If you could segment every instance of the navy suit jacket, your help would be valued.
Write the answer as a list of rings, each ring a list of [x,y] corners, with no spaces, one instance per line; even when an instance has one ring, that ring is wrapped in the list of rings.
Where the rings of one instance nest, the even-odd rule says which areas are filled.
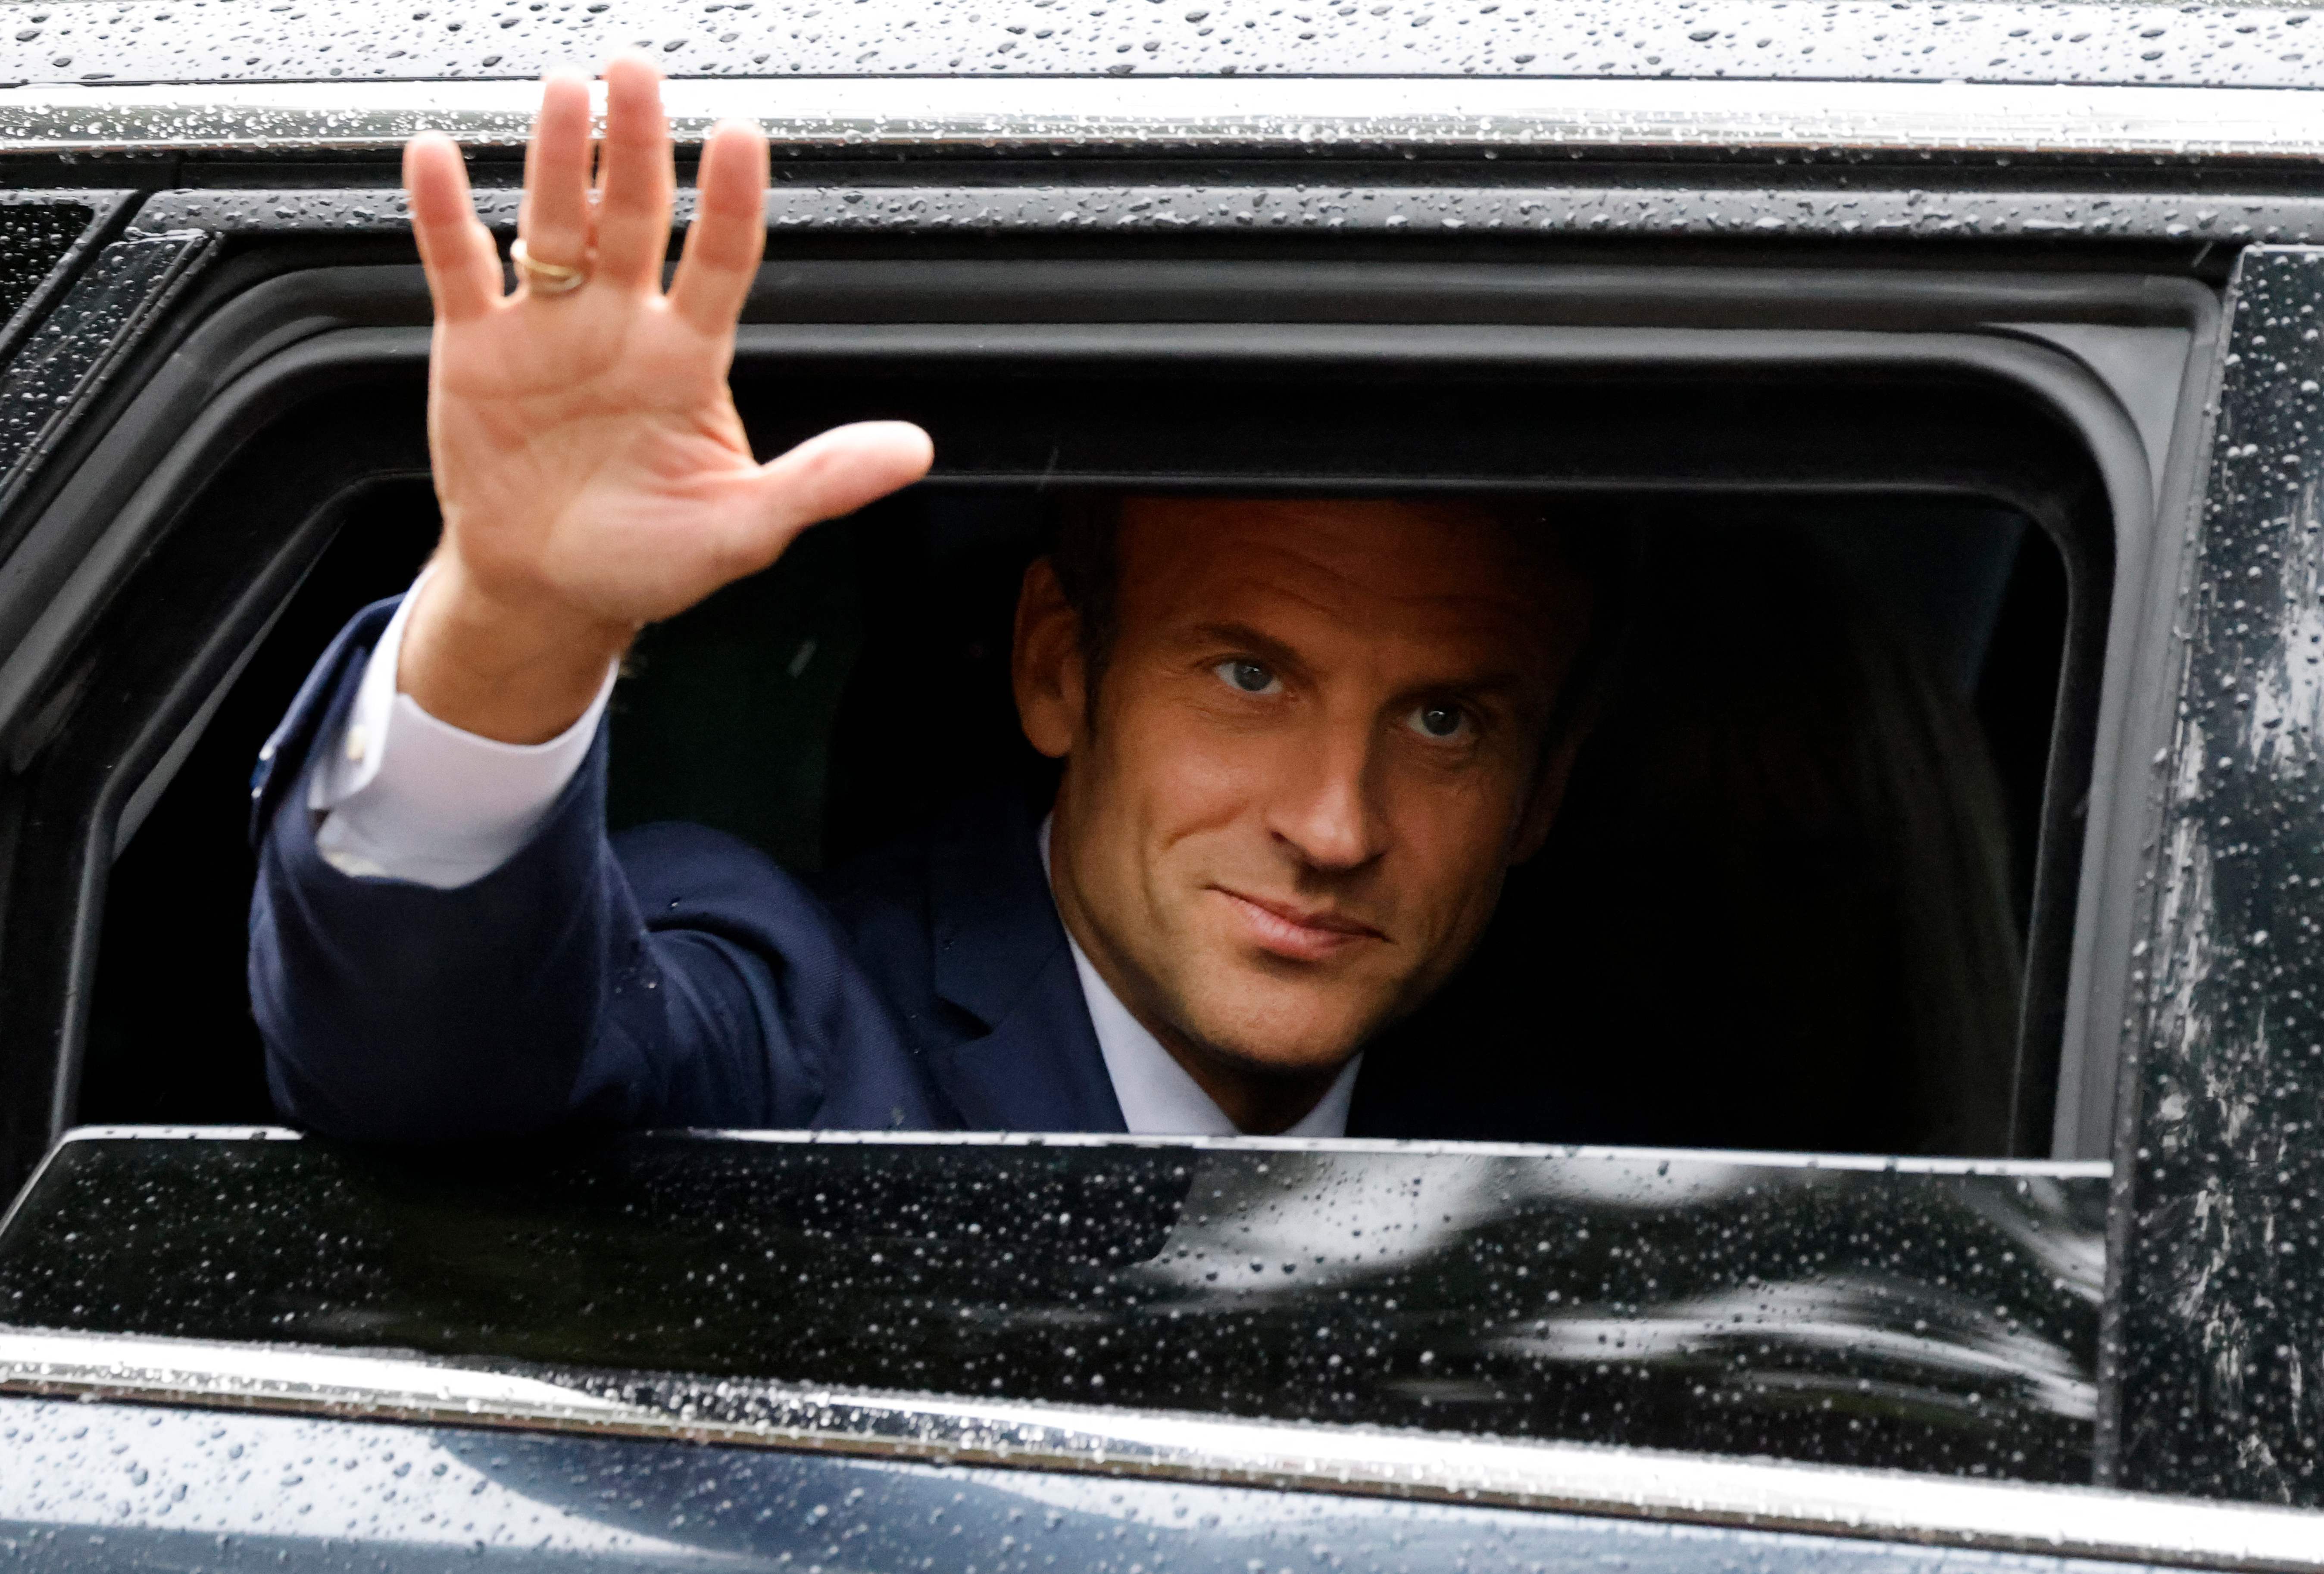
[[[263,753],[253,792],[259,867],[251,915],[250,986],[276,1104],[287,1117],[334,1136],[385,1140],[443,1140],[587,1125],[1121,1132],[1124,1128],[1020,796],[1001,791],[965,802],[927,831],[876,851],[813,890],[744,842],[697,825],[658,824],[608,836],[604,829],[605,734],[521,851],[482,879],[452,890],[344,874],[320,858],[304,784],[315,752],[341,733],[365,663],[395,604],[385,602],[359,614],[327,650]]]

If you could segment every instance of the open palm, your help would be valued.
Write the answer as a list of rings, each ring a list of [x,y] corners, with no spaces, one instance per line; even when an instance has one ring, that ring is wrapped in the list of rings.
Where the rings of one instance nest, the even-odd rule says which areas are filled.
[[[607,67],[607,118],[595,190],[592,193],[588,85],[577,72],[550,77],[528,158],[521,235],[538,277],[504,294],[498,253],[474,212],[458,150],[442,136],[415,138],[405,157],[414,226],[436,306],[428,424],[445,535],[409,634],[401,681],[424,707],[455,723],[521,742],[552,734],[586,704],[606,664],[642,624],[677,613],[732,580],[767,566],[807,525],[847,512],[922,475],[931,456],[925,434],[903,423],[870,423],[832,430],[762,465],[753,459],[727,385],[736,319],[761,255],[768,151],[753,127],[721,125],[704,148],[696,219],[667,293],[661,286],[675,176],[655,69],[632,56]],[[559,294],[544,290],[578,270],[582,283]]]

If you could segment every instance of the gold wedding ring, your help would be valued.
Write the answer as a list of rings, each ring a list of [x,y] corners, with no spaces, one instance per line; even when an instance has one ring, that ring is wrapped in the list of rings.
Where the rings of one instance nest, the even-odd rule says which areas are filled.
[[[513,242],[510,253],[512,263],[531,291],[543,296],[562,295],[580,287],[587,279],[586,268],[542,262],[530,257],[525,242],[521,238]]]

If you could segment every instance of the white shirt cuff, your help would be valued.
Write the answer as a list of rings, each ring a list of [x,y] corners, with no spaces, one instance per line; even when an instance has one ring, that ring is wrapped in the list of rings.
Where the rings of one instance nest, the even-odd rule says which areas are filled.
[[[317,849],[327,862],[347,875],[392,878],[445,889],[470,883],[503,865],[531,835],[586,756],[619,668],[613,663],[589,709],[566,732],[543,744],[520,745],[487,739],[439,721],[395,687],[401,641],[424,571],[392,617],[367,664],[346,726],[310,777],[309,808],[324,816],[317,831]]]

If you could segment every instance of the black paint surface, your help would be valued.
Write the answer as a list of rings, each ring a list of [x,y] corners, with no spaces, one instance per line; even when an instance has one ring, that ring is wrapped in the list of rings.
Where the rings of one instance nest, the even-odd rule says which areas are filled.
[[[199,260],[208,237],[190,232],[124,240],[106,247],[49,315],[32,331],[0,378],[0,508],[12,502],[24,477],[68,423],[76,419],[153,317],[155,309]]]
[[[2037,189],[1993,181],[1971,161],[1871,171],[1836,161],[1794,165],[1783,185],[1734,179],[1694,163],[1684,177],[1631,186],[1609,183],[1607,165],[1492,161],[1490,179],[1440,169],[1417,181],[1409,164],[1330,169],[1328,181],[1296,168],[1218,169],[1209,184],[1186,177],[1185,161],[1158,158],[1139,171],[998,153],[985,161],[811,160],[798,146],[777,146],[777,176],[764,203],[773,262],[841,235],[1034,236],[1347,235],[1350,248],[1382,238],[1476,247],[1519,235],[1779,244],[1807,237],[1871,241],[2164,243],[2188,248],[2243,242],[2303,243],[2324,235],[2324,200],[2302,182],[2241,183],[2223,197],[2219,170],[2176,170],[2161,189],[2144,189],[2110,170],[2046,170]],[[244,190],[211,187],[157,192],[139,209],[132,235],[197,228],[234,235],[295,233],[405,237],[410,228],[402,193],[384,186],[308,189],[280,186]],[[511,186],[479,185],[474,195],[479,216],[503,235],[514,230],[519,194]],[[516,166],[472,165],[478,181],[512,179]],[[691,222],[694,191],[681,186],[674,202],[678,225]]]
[[[2177,622],[2186,643],[2176,735],[2167,760],[2153,922],[2133,978],[2148,991],[2135,1127],[2134,1245],[2125,1264],[2122,1485],[2150,1489],[2311,1505],[2324,1502],[2318,1466],[2324,1425],[2324,1146],[2318,1143],[2319,1091],[2324,1081],[2324,945],[2317,884],[2324,879],[2324,549],[2319,548],[2324,461],[2324,249],[2246,251],[2240,263],[2197,558]]]
[[[604,1371],[632,1370],[1583,1440],[2053,1480],[2089,1479],[2105,1179],[2050,1165],[1978,1174],[1612,1150],[1278,1150],[1130,1144],[859,1143],[643,1137],[594,1146],[395,1157],[302,1141],[78,1138],[60,1150],[0,1241],[0,1317],[15,1325],[427,1351]]]

